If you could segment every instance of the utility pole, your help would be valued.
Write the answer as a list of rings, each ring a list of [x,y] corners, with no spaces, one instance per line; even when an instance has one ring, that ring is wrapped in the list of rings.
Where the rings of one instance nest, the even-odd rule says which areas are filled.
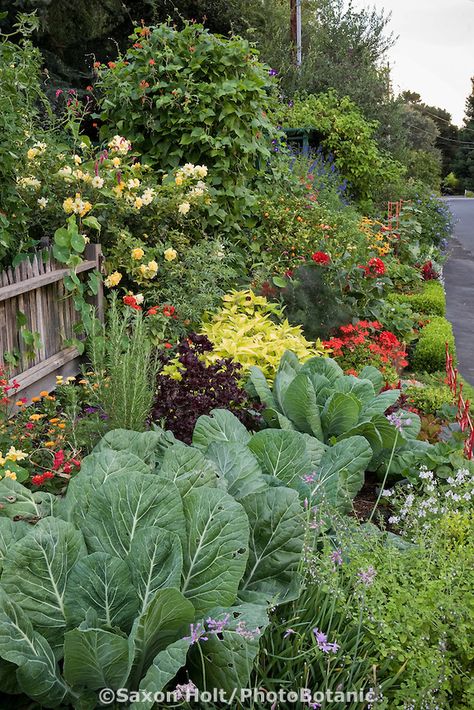
[[[296,66],[300,67],[302,63],[302,30],[301,32],[302,21],[301,8],[302,0],[290,0],[290,28],[291,40]]]

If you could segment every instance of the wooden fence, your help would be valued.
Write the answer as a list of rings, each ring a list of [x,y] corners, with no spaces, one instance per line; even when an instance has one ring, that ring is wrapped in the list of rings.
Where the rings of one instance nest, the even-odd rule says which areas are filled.
[[[54,260],[49,248],[26,260],[13,269],[9,268],[0,274],[0,362],[4,360],[7,353],[16,353],[17,365],[8,366],[9,376],[16,379],[20,386],[17,391],[18,397],[25,397],[29,400],[40,391],[54,389],[57,375],[69,376],[77,374],[80,369],[80,357],[76,347],[65,347],[65,341],[75,336],[74,327],[80,320],[80,315],[74,308],[74,304],[64,285],[64,278],[70,270]],[[75,269],[79,277],[101,267],[101,250],[99,245],[89,244],[86,248],[84,261]],[[23,328],[31,333],[37,333],[37,346],[33,353],[31,346],[27,344],[21,332]],[[100,318],[103,314],[103,291],[100,283],[98,293],[91,302],[96,306]],[[19,318],[26,320],[23,327],[19,325]]]

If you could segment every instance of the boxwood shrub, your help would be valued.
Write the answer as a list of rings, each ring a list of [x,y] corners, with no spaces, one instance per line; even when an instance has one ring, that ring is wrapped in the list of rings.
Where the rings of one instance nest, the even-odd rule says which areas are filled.
[[[412,364],[415,371],[437,372],[444,369],[446,360],[446,343],[448,343],[450,353],[455,355],[455,342],[451,323],[443,317],[435,316],[430,321],[420,332],[420,336],[412,357]]]
[[[389,294],[388,299],[390,301],[400,303],[408,303],[414,311],[424,315],[430,315],[444,317],[446,314],[446,301],[444,289],[441,283],[435,280],[426,282],[420,292],[409,294],[395,293]]]

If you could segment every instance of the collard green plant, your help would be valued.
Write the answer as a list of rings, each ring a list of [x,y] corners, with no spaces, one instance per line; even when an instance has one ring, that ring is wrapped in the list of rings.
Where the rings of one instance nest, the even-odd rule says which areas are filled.
[[[372,453],[364,465],[375,469],[389,455],[393,447],[401,447],[413,441],[420,431],[420,419],[415,413],[398,410],[396,419],[385,416],[385,411],[396,404],[401,393],[396,388],[380,392],[383,382],[382,374],[375,367],[367,366],[361,372],[361,377],[345,375],[336,361],[330,358],[313,358],[301,364],[294,353],[287,351],[281,359],[272,390],[259,367],[250,367],[250,382],[259,398],[267,406],[262,415],[270,427],[293,431],[300,431],[326,445],[335,445],[325,453],[332,456],[335,466],[341,465],[355,438],[363,438]],[[352,450],[347,464],[353,465],[354,459]]]
[[[0,481],[0,562],[0,673],[9,692],[22,692],[44,707],[95,707],[100,688],[162,690],[184,667],[198,687],[213,685],[229,689],[247,684],[259,646],[259,638],[268,622],[267,607],[297,597],[300,586],[298,571],[303,543],[303,512],[297,491],[285,485],[285,474],[278,465],[264,470],[248,445],[253,437],[230,412],[215,409],[212,416],[201,417],[195,429],[195,446],[186,446],[158,428],[143,433],[124,430],[110,431],[83,464],[63,499],[44,493],[33,493],[11,478]],[[310,453],[302,447],[298,471],[308,473],[312,467]],[[304,436],[296,432],[285,432],[304,443]]]

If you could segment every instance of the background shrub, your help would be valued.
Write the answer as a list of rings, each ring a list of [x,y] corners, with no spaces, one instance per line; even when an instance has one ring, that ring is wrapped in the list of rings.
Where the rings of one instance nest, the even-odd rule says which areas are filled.
[[[166,23],[152,28],[138,27],[131,37],[131,46],[123,56],[99,70],[98,87],[102,93],[101,105],[102,137],[109,137],[117,132],[127,137],[138,150],[161,169],[170,170],[187,161],[205,164],[213,175],[213,184],[221,197],[211,210],[211,220],[217,223],[230,218],[226,213],[240,218],[252,200],[247,181],[256,175],[260,164],[269,158],[269,135],[274,131],[266,112],[270,102],[270,92],[273,81],[268,67],[259,62],[256,51],[245,40],[235,37],[228,39],[211,33],[200,24],[186,24],[180,32]]]
[[[450,353],[455,355],[455,342],[451,323],[443,317],[437,316],[432,318],[428,324],[421,330],[419,339],[415,347],[411,362],[414,370],[433,372],[445,369],[446,361],[446,343],[448,343]]]
[[[444,317],[446,314],[446,299],[444,289],[441,283],[437,281],[428,281],[423,286],[422,290],[417,293],[406,294],[396,293],[389,293],[388,300],[392,302],[409,304],[413,311],[417,312],[424,315],[431,315]]]

